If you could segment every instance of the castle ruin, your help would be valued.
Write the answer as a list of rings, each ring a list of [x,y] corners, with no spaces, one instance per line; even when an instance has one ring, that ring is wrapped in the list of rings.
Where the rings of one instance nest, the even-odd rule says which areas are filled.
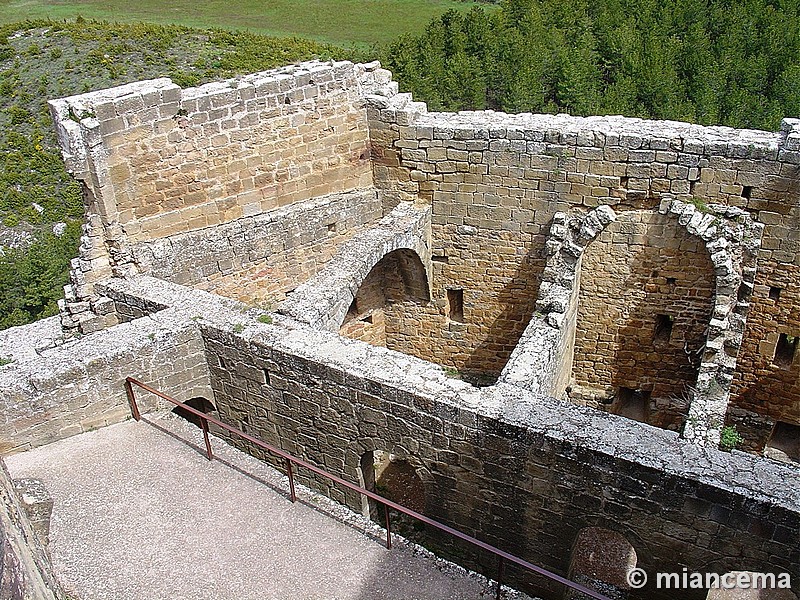
[[[800,120],[786,118],[776,133],[624,118],[482,112],[434,113],[402,92],[378,63],[312,62],[185,90],[163,78],[50,102],[66,164],[83,186],[87,216],[79,257],[74,259],[57,330],[53,320],[0,332],[0,354],[13,362],[0,368],[3,414],[0,439],[6,451],[20,451],[129,417],[123,381],[131,375],[181,400],[207,397],[222,420],[361,484],[376,453],[390,453],[409,465],[420,481],[425,513],[556,572],[571,573],[585,545],[622,537],[646,570],[787,571],[800,582],[800,377]],[[742,453],[717,450],[724,426],[735,426],[743,438]],[[603,580],[636,598],[670,597],[657,589],[631,592],[614,572]],[[329,485],[326,494],[358,510],[358,497]],[[563,592],[538,581],[535,593],[553,599]],[[683,597],[706,597],[697,589]]]

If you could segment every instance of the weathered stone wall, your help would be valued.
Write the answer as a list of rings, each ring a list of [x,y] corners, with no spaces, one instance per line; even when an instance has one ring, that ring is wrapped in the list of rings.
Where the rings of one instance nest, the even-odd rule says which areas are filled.
[[[744,338],[724,347],[736,376],[728,419],[747,432],[750,447],[762,448],[777,421],[798,424],[795,368],[772,364],[779,335],[800,333],[792,312],[797,295],[799,190],[800,122],[788,118],[775,133],[611,117],[576,118],[565,115],[507,115],[499,113],[428,113],[424,104],[398,92],[389,72],[372,65],[310,63],[183,91],[166,79],[140,83],[52,103],[69,167],[86,184],[88,216],[80,259],[75,263],[62,314],[64,325],[88,332],[113,324],[116,317],[92,286],[112,274],[127,275],[137,270],[256,303],[273,303],[318,272],[360,229],[404,200],[429,203],[433,222],[427,251],[432,261],[431,302],[405,305],[390,318],[388,345],[480,379],[499,375],[531,318],[546,269],[548,232],[555,214],[564,212],[571,218],[599,206],[614,206],[616,212],[638,211],[643,219],[659,219],[657,211],[664,198],[742,208],[765,227],[755,287],[749,262],[739,277],[747,284],[741,306],[715,318],[723,324],[728,317],[745,323],[753,288],[753,314]],[[335,194],[319,204],[332,210],[309,220],[301,217],[321,194],[372,187],[378,189],[363,209]],[[716,428],[728,400],[727,387],[709,413],[691,417],[705,423],[698,436]],[[661,243],[655,237],[633,234],[611,249],[614,255],[633,239],[654,253]],[[447,298],[452,292],[463,295],[463,315],[453,320]],[[294,222],[303,233],[279,233],[279,222]],[[328,221],[340,200],[348,206],[335,224]],[[608,365],[614,348],[591,347]],[[663,425],[678,426],[675,414],[656,419]],[[662,395],[680,397],[677,389]]]
[[[742,435],[748,448],[761,452],[769,440],[776,422],[780,421],[800,426],[800,351],[789,364],[776,364],[774,358],[780,333],[796,337],[800,332],[800,267],[797,254],[790,262],[778,262],[773,259],[761,258],[753,296],[753,304],[748,317],[748,325],[738,363],[733,399],[727,417],[729,424],[735,424]],[[792,215],[786,217],[784,222],[793,222],[793,229],[782,231],[784,239],[768,238],[768,246],[793,244],[798,235],[800,223],[794,214],[798,209],[796,205],[790,208]],[[766,256],[774,254],[773,249],[762,252]],[[768,226],[767,231],[776,229]]]
[[[650,394],[648,422],[657,426],[678,430],[683,423],[691,396],[688,389],[696,384],[701,357],[714,304],[715,278],[713,266],[702,239],[692,236],[673,218],[648,211],[623,212],[588,246],[582,257],[579,308],[576,329],[575,356],[572,371],[575,387],[573,396],[596,408],[617,396],[620,387],[646,392]]]
[[[112,275],[127,275],[139,268],[129,244],[153,240],[250,217],[302,200],[372,186],[368,131],[363,95],[374,78],[375,66],[312,62],[183,90],[168,79],[141,82],[50,102],[67,166],[84,185],[87,217],[80,255],[73,265],[65,305],[98,300],[92,285]],[[82,304],[63,311],[65,325],[86,333],[108,326],[92,315],[94,306]]]
[[[243,218],[214,228],[174,235],[161,239],[132,245],[132,252],[141,271],[155,277],[209,291],[248,303],[275,304],[283,300],[286,294],[315,274],[324,266],[346,241],[382,217],[381,202],[373,190],[329,195],[302,201],[256,216]]]
[[[569,570],[571,543],[584,527],[601,527],[621,533],[636,548],[640,566],[651,572],[690,569],[725,572],[736,569],[788,571],[798,578],[800,521],[797,469],[739,453],[727,454],[694,445],[671,432],[549,398],[506,384],[480,389],[446,375],[439,366],[404,354],[352,340],[275,315],[273,325],[260,322],[262,312],[218,296],[141,275],[127,280],[109,280],[100,291],[118,307],[165,307],[149,315],[73,342],[71,360],[87,369],[75,379],[85,398],[108,397],[120,415],[128,413],[122,383],[128,373],[179,399],[201,394],[215,402],[222,420],[358,483],[362,455],[375,450],[387,450],[411,465],[424,483],[425,513],[564,575]],[[18,391],[17,401],[71,405],[66,391],[53,386],[67,375],[60,365],[64,351],[15,351],[18,368],[31,369],[33,360],[52,376]],[[300,479],[359,510],[361,504],[356,497],[300,472]],[[494,561],[486,561],[433,536],[430,542],[493,574]],[[538,582],[518,582],[548,597],[560,597],[562,591]],[[186,383],[198,369],[201,383],[189,390]],[[667,598],[646,587],[640,598]],[[6,385],[11,364],[0,371],[0,385]],[[43,424],[40,410],[28,412]],[[154,407],[141,395],[144,411]],[[34,433],[47,436],[51,429],[41,428]]]
[[[4,462],[0,458],[0,597],[4,600],[65,600],[66,596],[54,576],[51,563],[45,547],[36,534],[21,504]]]
[[[5,453],[21,451],[130,418],[130,409],[124,386],[125,377],[130,376],[141,379],[170,392],[183,402],[194,396],[211,396],[204,351],[196,325],[187,317],[178,317],[173,311],[163,310],[150,317],[141,318],[83,338],[60,340],[57,346],[35,350],[35,337],[40,336],[33,326],[16,327],[0,332],[0,347],[9,348],[12,362],[0,369],[0,450]],[[128,307],[129,314],[146,303],[139,299],[128,302],[121,300],[117,304]],[[157,403],[155,399],[142,392],[140,398],[144,411]]]
[[[777,419],[799,425],[796,408],[798,396],[791,371],[771,364],[779,333],[797,336],[799,323],[789,314],[797,296],[798,243],[800,174],[800,120],[785,119],[780,132],[773,133],[612,117],[577,118],[564,115],[509,115],[491,112],[427,113],[425,106],[388,89],[368,99],[376,184],[387,199],[422,197],[432,204],[434,263],[433,300],[419,330],[421,348],[428,348],[426,357],[466,371],[473,367],[495,373],[501,370],[533,311],[532,299],[537,295],[545,264],[547,230],[555,213],[581,214],[606,204],[620,213],[630,210],[655,212],[667,194],[680,200],[742,208],[764,227],[752,310],[742,344],[728,419],[747,432],[752,447],[762,447]],[[450,324],[442,313],[448,287],[464,289],[466,319],[464,324]],[[751,288],[755,265],[747,265],[742,274]],[[781,308],[769,294],[770,288],[782,288]],[[725,350],[735,362],[739,344]],[[745,300],[739,310],[743,321],[749,304]],[[724,406],[710,410],[715,414],[726,411]]]
[[[330,334],[300,328],[285,332],[249,328],[242,336],[213,327],[203,327],[217,409],[227,422],[357,483],[361,456],[371,450],[383,449],[412,464],[425,483],[425,513],[561,574],[568,571],[571,545],[583,527],[603,527],[621,533],[635,547],[639,565],[650,572],[692,569],[723,572],[746,565],[754,570],[787,571],[798,577],[800,514],[798,510],[797,469],[750,457],[697,447],[669,432],[611,415],[542,398],[508,385],[479,389],[446,377],[436,365]],[[359,510],[361,503],[352,495],[301,473],[302,480]],[[537,582],[534,589],[545,597],[561,597],[562,590]],[[648,587],[631,598],[666,598],[672,596]],[[456,551],[467,564],[472,564],[469,552]],[[704,592],[686,592],[685,598],[704,597]],[[440,539],[435,539],[439,549],[449,547]]]

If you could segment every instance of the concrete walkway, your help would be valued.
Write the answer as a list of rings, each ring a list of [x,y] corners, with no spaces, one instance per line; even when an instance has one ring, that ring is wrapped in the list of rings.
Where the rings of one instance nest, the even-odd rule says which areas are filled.
[[[478,599],[492,596],[485,579],[445,562],[398,538],[390,552],[383,546],[382,531],[358,515],[304,489],[297,504],[289,503],[286,479],[271,468],[215,439],[214,446],[219,459],[209,463],[201,452],[203,438],[197,428],[168,413],[146,417],[150,423],[132,421],[77,436],[6,459],[12,476],[41,478],[54,499],[50,548],[56,572],[68,591],[81,600],[171,599],[276,600]]]

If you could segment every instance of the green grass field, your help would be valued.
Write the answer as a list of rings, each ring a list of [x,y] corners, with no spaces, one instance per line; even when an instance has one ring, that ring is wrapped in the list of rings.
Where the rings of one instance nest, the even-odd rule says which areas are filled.
[[[476,2],[449,0],[201,0],[172,0],[165,2],[158,0],[140,0],[133,4],[127,0],[0,0],[0,24],[33,19],[75,19],[77,15],[90,19],[124,22],[142,21],[160,24],[176,24],[194,27],[216,27],[228,29],[245,29],[253,32],[284,37],[295,36],[342,45],[368,46],[377,43],[386,43],[405,33],[421,33],[430,20],[450,9],[469,10]]]

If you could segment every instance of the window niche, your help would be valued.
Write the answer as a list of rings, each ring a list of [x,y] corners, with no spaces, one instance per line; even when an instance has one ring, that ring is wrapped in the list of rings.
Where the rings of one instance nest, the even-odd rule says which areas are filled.
[[[773,364],[782,368],[786,369],[790,368],[794,360],[798,345],[799,336],[792,336],[785,333],[781,333],[775,348],[775,353],[773,359]]]
[[[780,460],[787,461],[800,462],[800,426],[781,421],[777,421],[774,427],[765,449],[765,455]]]
[[[464,314],[463,289],[447,289],[448,317],[451,321],[460,322],[464,323]]]
[[[674,319],[672,316],[664,314],[656,314],[656,319],[653,342],[657,345],[667,345],[670,341],[672,334]]]

